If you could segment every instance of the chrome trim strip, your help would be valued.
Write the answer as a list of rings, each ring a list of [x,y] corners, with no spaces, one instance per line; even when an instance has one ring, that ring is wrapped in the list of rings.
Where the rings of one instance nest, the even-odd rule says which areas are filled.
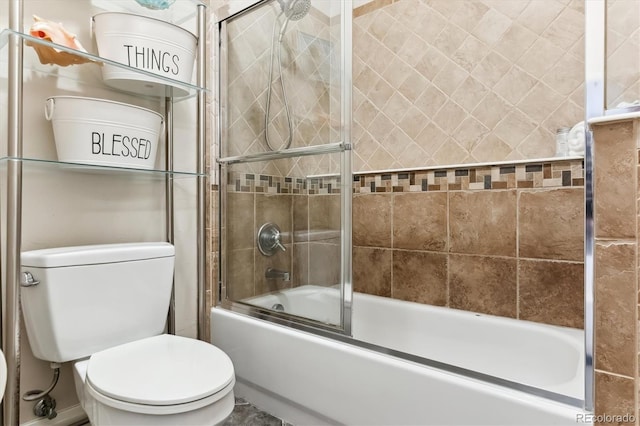
[[[500,386],[568,405],[578,408],[583,408],[584,400],[582,400],[520,383],[441,362],[395,350],[356,339],[338,332],[305,325],[297,321],[289,321],[285,319],[276,317],[272,311],[264,310],[247,305],[239,306],[236,302],[215,309],[227,309],[238,315],[245,315],[257,321],[263,320],[270,323],[291,328],[314,335],[335,340],[361,348],[392,356],[397,358],[458,375],[467,378],[479,380],[487,383]],[[263,315],[264,311],[269,315]]]
[[[352,183],[353,179],[352,170],[352,149],[345,149],[341,155],[341,252],[342,257],[341,264],[341,297],[342,301],[341,322],[343,333],[352,336],[352,303],[353,295],[352,272]],[[341,96],[342,100],[341,107],[341,135],[343,144],[351,148],[352,108],[352,21],[353,7],[352,0],[343,0],[341,18]]]
[[[206,93],[198,91],[196,96],[197,102],[197,149],[196,155],[198,179],[197,177],[197,186],[196,252],[197,260],[196,264],[197,272],[197,337],[201,340],[210,341],[209,337],[206,332],[207,328],[206,283],[207,248],[206,239],[206,219],[205,215],[206,203],[207,177],[205,173],[206,161],[206,111]],[[205,4],[197,4],[197,11],[198,56],[197,65],[197,86],[206,88],[207,44],[207,10]]]
[[[216,62],[218,74],[216,92],[217,114],[217,133],[218,147],[217,160],[223,156],[223,146],[226,146],[228,134],[228,110],[227,103],[228,93],[227,89],[228,85],[228,48],[227,25],[227,21],[223,21],[218,24],[218,37],[216,45],[218,59]],[[226,297],[226,289],[223,289],[223,285],[226,281],[226,250],[224,250],[226,239],[226,194],[227,176],[225,164],[218,162],[218,230],[218,274],[217,278],[218,294],[217,303],[221,304]]]
[[[344,336],[341,324],[332,324],[320,322],[306,317],[284,312],[272,310],[240,301],[225,300],[222,304],[222,308],[252,317],[296,329],[303,330],[312,330],[317,331],[319,335],[330,337],[335,335]]]
[[[22,224],[22,162],[11,158],[8,162],[7,177],[6,243],[5,300],[3,343],[3,350],[7,365],[7,378],[6,389],[3,401],[3,425],[18,425],[20,420],[20,368],[21,364],[20,341],[21,337],[20,329],[21,322],[19,301],[20,293],[20,264]],[[7,156],[21,158],[23,145],[23,40],[16,32],[22,29],[24,13],[23,0],[12,0],[9,4],[9,27],[15,33],[9,34],[8,63],[8,75]]]
[[[349,148],[344,144],[339,142],[337,143],[326,144],[313,146],[292,148],[284,150],[251,154],[238,156],[219,158],[216,162],[226,164],[247,163],[274,160],[299,156],[304,156],[333,153],[343,151]]]
[[[585,282],[584,295],[585,363],[585,393],[584,408],[588,411],[594,411],[595,404],[594,333],[595,294],[594,249],[595,245],[594,222],[594,164],[593,135],[591,131],[586,131],[585,152],[585,207],[584,276]],[[585,2],[585,59],[585,123],[591,118],[604,115],[606,104],[606,0],[591,0]]]

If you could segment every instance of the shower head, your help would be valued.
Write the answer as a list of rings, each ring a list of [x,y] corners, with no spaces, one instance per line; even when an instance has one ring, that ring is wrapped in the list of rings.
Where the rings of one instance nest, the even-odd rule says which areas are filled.
[[[285,23],[283,25],[280,32],[279,38],[279,42],[281,42],[287,26],[290,21],[297,21],[305,17],[308,13],[311,7],[311,0],[278,0],[281,6],[282,10],[286,17]]]
[[[282,2],[283,11],[287,19],[295,21],[299,20],[306,16],[310,9],[311,5],[311,0],[291,0],[288,2]]]

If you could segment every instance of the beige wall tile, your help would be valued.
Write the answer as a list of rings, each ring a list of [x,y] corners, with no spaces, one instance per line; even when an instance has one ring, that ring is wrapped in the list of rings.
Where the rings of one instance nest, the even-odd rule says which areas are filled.
[[[432,193],[398,194],[393,197],[393,248],[418,250],[447,251],[447,192],[434,192]]]
[[[510,112],[500,123],[498,123],[494,130],[495,135],[497,136],[507,143],[514,149],[536,129],[536,126],[531,119],[518,110]]]
[[[449,306],[453,308],[515,318],[517,314],[516,278],[517,268],[515,259],[458,255],[449,255]]]
[[[357,16],[354,27],[354,55],[362,63],[354,62],[356,88],[365,94],[373,89],[374,104],[383,112],[365,115],[362,101],[356,104],[355,120],[367,127],[372,138],[356,147],[358,171],[471,162],[545,158],[554,154],[553,134],[557,128],[575,125],[584,116],[582,83],[584,79],[584,5],[578,1],[553,0],[515,1],[485,0],[481,2],[414,1],[402,0],[390,4],[378,3],[376,11]],[[640,98],[640,76],[635,65],[640,64],[640,35],[635,3],[622,1],[609,3],[608,66],[610,80],[607,87],[608,105]],[[454,134],[461,122],[475,119],[489,129],[489,134],[474,138],[473,142],[459,140]],[[415,156],[407,149],[390,148],[386,143],[395,125],[421,147],[406,142],[403,146],[416,148]],[[447,136],[426,144],[420,133],[430,121]],[[443,146],[441,141],[449,137],[457,140],[453,146]],[[402,96],[393,95],[386,84]],[[367,153],[357,153],[361,147],[366,148]],[[484,140],[483,149],[477,147]],[[412,111],[403,115],[402,110]]]
[[[555,20],[562,10],[562,4],[555,0],[532,0],[529,4],[517,19],[519,23],[540,35],[554,19]]]
[[[392,196],[388,194],[383,195],[379,194],[372,194],[370,195],[355,195],[353,198],[353,244],[357,246],[391,247],[391,224]]]
[[[595,200],[596,219],[595,224],[595,238],[635,238],[636,202],[635,178],[637,158],[636,147],[636,142],[633,136],[633,123],[629,122],[621,124],[594,126],[594,150],[597,161],[594,167],[594,179],[595,191],[598,195]]]
[[[595,380],[595,393],[596,397],[595,410],[595,415],[626,416],[632,416],[637,414],[635,407],[635,392],[634,379],[612,375],[608,374],[604,372],[596,371]],[[636,422],[622,422],[613,424],[624,425],[634,425]],[[593,423],[598,426],[611,425],[611,422]]]
[[[391,291],[392,250],[353,246],[353,281],[354,291],[382,296],[391,297]]]
[[[519,262],[518,274],[519,292],[519,319],[527,320],[562,326],[577,328],[583,328],[584,318],[584,263],[579,263],[521,260]]]
[[[502,38],[503,34],[508,30],[512,23],[511,19],[492,7],[483,16],[475,27],[472,32],[478,39],[487,44],[492,45]]]
[[[496,44],[496,52],[504,56],[508,59],[514,62],[519,59],[526,50],[536,41],[537,37],[535,33],[521,25],[515,22],[505,33],[501,40]]]
[[[532,89],[517,105],[519,109],[531,119],[534,123],[539,124],[543,122],[549,115],[559,107],[564,100],[562,96],[556,93],[543,83],[537,83]],[[569,126],[574,123],[568,123]]]
[[[447,302],[447,255],[417,251],[393,250],[393,275],[392,298],[439,306],[445,306]]]
[[[596,242],[595,257],[595,367],[601,370],[628,376],[634,376],[637,357],[636,328],[637,292],[636,263],[636,248],[634,243],[610,243]]]
[[[565,260],[582,261],[584,249],[584,188],[560,189],[542,191],[538,190],[524,191],[520,193],[518,206],[519,214],[519,256],[529,258],[560,259]]]
[[[539,79],[545,75],[553,66],[566,52],[557,46],[549,40],[545,38],[539,38],[536,41],[517,62],[517,65],[530,74]]]
[[[487,255],[516,256],[516,191],[465,192],[449,192],[450,238],[450,251],[454,253],[482,254]]]

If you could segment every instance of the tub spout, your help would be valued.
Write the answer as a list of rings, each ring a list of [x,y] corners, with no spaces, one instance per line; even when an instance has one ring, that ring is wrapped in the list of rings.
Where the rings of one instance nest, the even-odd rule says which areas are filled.
[[[281,279],[284,281],[290,281],[290,273],[287,271],[280,270],[269,267],[268,269],[267,267],[265,274],[265,278],[270,279]]]

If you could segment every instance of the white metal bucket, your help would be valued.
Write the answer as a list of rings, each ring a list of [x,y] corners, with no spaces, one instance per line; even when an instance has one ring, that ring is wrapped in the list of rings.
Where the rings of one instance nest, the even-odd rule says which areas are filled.
[[[191,83],[198,39],[190,32],[178,26],[156,19],[127,13],[113,12],[105,12],[94,15],[92,19],[93,31],[100,56],[153,74],[186,83]],[[102,68],[103,81],[110,86],[126,91],[158,96],[167,96],[165,87],[173,87],[173,96],[183,96],[189,93],[184,87],[164,80],[116,66],[105,64]]]
[[[46,99],[45,116],[52,124],[58,158],[59,161],[75,163],[144,169],[153,169],[158,149],[159,135],[163,127],[163,118],[160,114],[144,108],[108,100],[70,96],[57,96]]]

